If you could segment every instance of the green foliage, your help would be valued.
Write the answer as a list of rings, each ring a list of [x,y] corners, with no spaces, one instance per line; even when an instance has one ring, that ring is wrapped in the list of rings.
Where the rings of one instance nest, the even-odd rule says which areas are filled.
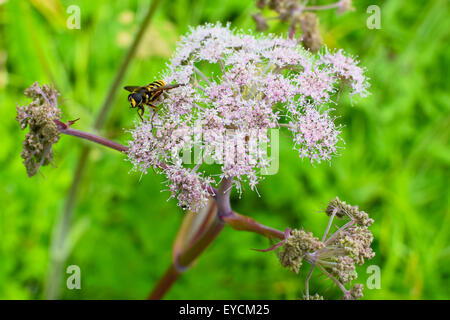
[[[324,40],[329,47],[337,47],[359,56],[371,79],[371,97],[352,101],[342,98],[335,113],[344,126],[345,149],[332,162],[314,166],[300,160],[288,141],[281,136],[280,169],[277,175],[267,177],[258,190],[262,197],[248,190],[232,199],[235,210],[276,228],[304,228],[320,234],[326,226],[327,218],[322,211],[329,200],[337,196],[369,213],[376,220],[373,225],[375,258],[369,264],[380,265],[382,278],[380,290],[365,290],[366,299],[448,299],[450,295],[450,270],[449,151],[450,101],[447,71],[450,65],[448,3],[444,1],[409,2],[392,0],[381,3],[381,30],[368,30],[366,9],[373,1],[356,1],[356,11],[337,17],[333,11],[319,14]],[[146,10],[148,1],[78,1],[82,19],[80,31],[66,29],[68,0],[35,1],[12,0],[0,3],[0,55],[8,54],[5,64],[0,57],[0,165],[0,299],[43,299],[53,228],[62,209],[83,142],[65,135],[54,148],[54,168],[45,167],[40,176],[29,179],[21,162],[20,151],[24,134],[15,121],[15,105],[27,102],[22,92],[34,82],[55,84],[62,96],[63,121],[81,117],[75,128],[89,131],[127,47]],[[62,299],[112,298],[139,299],[146,296],[170,263],[172,242],[184,215],[174,201],[167,201],[162,178],[151,173],[144,177],[128,172],[131,167],[119,153],[95,146],[82,181],[71,234],[75,242],[66,263],[80,265],[82,290],[62,290]],[[303,297],[305,268],[296,275],[281,267],[274,254],[257,252],[249,248],[267,248],[267,241],[259,236],[226,228],[193,268],[180,278],[166,297],[173,299],[294,299]],[[231,21],[234,26],[254,29],[251,14],[257,11],[253,1],[179,1],[163,1],[123,84],[144,84],[157,79],[180,36],[192,25],[210,21]],[[119,91],[104,132],[107,137],[125,143],[130,136],[122,129],[131,128],[137,116],[128,106],[126,91]],[[339,297],[339,291],[324,277],[313,277],[312,289],[327,297]],[[271,21],[271,31],[285,31],[287,27]],[[359,270],[359,281],[364,283],[367,276],[365,266]],[[126,20],[128,10],[132,15],[132,21]]]

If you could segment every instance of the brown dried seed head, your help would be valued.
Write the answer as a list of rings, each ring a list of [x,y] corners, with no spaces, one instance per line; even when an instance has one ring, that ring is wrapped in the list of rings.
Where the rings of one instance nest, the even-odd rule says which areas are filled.
[[[57,100],[59,93],[54,89],[44,84],[41,88],[36,81],[31,87],[25,90],[25,95],[33,100],[30,104],[23,106],[17,106],[17,114],[16,119],[19,123],[21,129],[23,130],[28,127],[29,131],[26,136],[23,145],[23,149],[21,155],[28,174],[30,177],[36,174],[40,166],[47,165],[51,162],[53,153],[51,146],[59,140],[59,132],[54,121],[61,119],[61,112],[57,105]]]
[[[298,19],[300,23],[303,34],[301,38],[303,46],[308,49],[312,52],[316,52],[320,49],[323,44],[322,38],[320,34],[319,25],[319,20],[316,14],[311,12],[305,12],[300,15]]]

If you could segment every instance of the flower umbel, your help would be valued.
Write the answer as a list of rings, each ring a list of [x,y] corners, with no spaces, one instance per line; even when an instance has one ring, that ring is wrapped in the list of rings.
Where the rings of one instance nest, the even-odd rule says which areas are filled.
[[[174,170],[179,170],[178,175],[184,176],[188,173],[200,186],[226,178],[233,178],[238,189],[246,181],[254,190],[262,176],[261,172],[272,164],[268,156],[270,148],[265,149],[260,146],[270,144],[269,129],[287,128],[291,133],[294,145],[301,157],[309,158],[313,162],[328,160],[336,153],[340,130],[330,114],[332,110],[328,106],[343,81],[350,81],[351,88],[360,88],[364,79],[360,76],[364,71],[355,65],[350,68],[353,62],[347,59],[345,68],[338,68],[334,62],[332,52],[325,55],[314,55],[300,47],[296,41],[273,36],[255,36],[231,29],[227,26],[207,24],[193,29],[182,38],[163,78],[168,83],[185,84],[166,93],[161,98],[161,106],[152,119],[137,125],[132,132],[133,139],[130,143],[129,157],[136,170],[146,173],[149,167],[157,168],[166,174],[172,195],[190,191],[185,188],[185,184],[175,183],[171,178]],[[202,207],[206,199],[198,189],[197,196],[190,200],[186,197],[177,196],[180,206],[192,209]],[[207,164],[217,164],[221,168],[208,175],[201,170]],[[194,160],[190,155],[194,150]],[[344,69],[348,72],[343,76]]]
[[[52,145],[59,141],[59,132],[54,120],[59,120],[61,116],[61,112],[57,104],[57,100],[59,93],[54,89],[46,85],[40,86],[36,81],[31,87],[25,90],[25,95],[33,100],[29,105],[23,106],[17,106],[17,115],[16,119],[19,123],[21,129],[23,130],[28,127],[29,131],[25,138],[21,155],[28,174],[30,177],[35,175],[41,166],[45,166],[51,163],[53,154]]]
[[[330,217],[329,225],[321,241],[313,236],[312,232],[306,232],[302,230],[293,230],[287,238],[283,241],[283,246],[279,253],[279,258],[282,266],[289,268],[297,274],[304,260],[312,265],[312,268],[317,267],[339,287],[344,292],[344,299],[356,299],[362,297],[363,285],[357,284],[347,290],[345,284],[355,280],[357,277],[355,266],[364,264],[365,259],[371,259],[375,255],[370,246],[374,238],[368,228],[373,222],[364,211],[359,211],[357,207],[352,207],[341,201],[336,197],[329,205],[326,212]],[[329,229],[332,224],[334,217],[337,217],[351,220],[327,238]],[[305,298],[310,299],[308,291]]]

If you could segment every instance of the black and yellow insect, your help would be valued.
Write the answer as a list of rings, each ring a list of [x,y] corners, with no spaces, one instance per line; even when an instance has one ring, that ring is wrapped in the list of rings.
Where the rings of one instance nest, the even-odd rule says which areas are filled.
[[[144,86],[128,86],[124,87],[124,89],[131,92],[128,96],[128,100],[131,104],[131,108],[137,108],[137,112],[142,121],[143,119],[143,115],[145,111],[144,104],[154,109],[158,109],[153,103],[160,97],[164,90],[169,90],[181,86],[181,84],[166,85],[165,81],[159,80]]]

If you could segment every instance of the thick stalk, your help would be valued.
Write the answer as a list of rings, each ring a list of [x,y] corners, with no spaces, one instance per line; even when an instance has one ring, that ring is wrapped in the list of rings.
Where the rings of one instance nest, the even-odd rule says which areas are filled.
[[[222,230],[226,222],[234,229],[242,231],[249,231],[254,232],[269,238],[277,238],[283,240],[285,239],[285,233],[281,231],[268,227],[257,222],[251,218],[231,211],[229,199],[230,190],[232,185],[232,178],[223,180],[220,188],[216,193],[215,199],[217,204],[216,213],[214,219],[208,226],[204,233],[199,236],[185,249],[177,255],[177,259],[170,266],[166,272],[154,288],[148,298],[152,300],[161,299],[167,292],[183,272],[187,270],[190,266],[204,251],[215,239]]]
[[[166,272],[159,281],[150,294],[147,299],[150,300],[159,300],[163,298],[163,297],[173,284],[179,277],[181,274],[174,265],[173,262],[169,267]]]
[[[233,177],[226,177],[228,178],[223,178],[222,182],[220,186],[219,190],[217,190],[215,198],[218,209],[218,215],[220,219],[223,219],[228,216],[232,215],[232,211],[230,201],[230,195],[232,187],[233,179]]]
[[[230,193],[231,193],[233,177],[223,178],[220,188],[215,193],[214,199],[216,203],[216,213],[211,223],[208,224],[203,234],[196,236],[190,244],[177,255],[175,260],[171,265],[147,298],[152,300],[161,299],[178,278],[180,274],[187,270],[190,266],[213,241],[222,230],[225,225],[224,218],[233,214],[230,202]]]
[[[167,271],[154,288],[148,298],[151,300],[157,300],[163,297],[179,277],[204,251],[215,239],[222,230],[225,224],[222,220],[221,221],[216,214],[214,219],[208,227],[204,234],[200,238],[181,253],[180,253],[176,262],[171,264]]]

